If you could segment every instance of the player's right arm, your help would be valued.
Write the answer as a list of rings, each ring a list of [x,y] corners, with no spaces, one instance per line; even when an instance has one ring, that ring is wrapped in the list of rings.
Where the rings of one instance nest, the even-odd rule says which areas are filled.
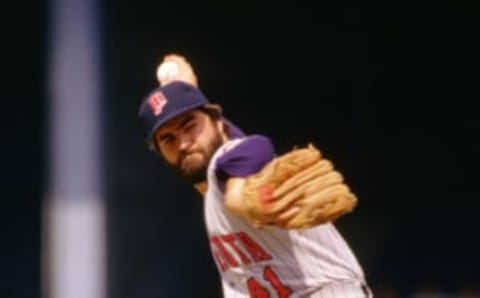
[[[198,78],[191,64],[186,58],[185,56],[175,53],[171,53],[164,56],[160,64],[158,65],[156,74],[158,83],[162,86],[164,86],[174,81],[182,81],[190,84],[198,88],[199,88]],[[173,62],[178,66],[178,71],[175,76],[171,76],[163,77],[160,74],[160,68],[163,64],[169,62]],[[224,121],[226,122],[229,127],[229,134],[231,138],[235,138],[244,137],[245,133],[237,126],[231,121],[225,117],[223,117]]]
[[[188,62],[184,56],[175,53],[171,53],[164,56],[160,64],[158,65],[156,75],[157,73],[157,79],[160,85],[163,86],[172,82],[172,81],[179,80],[190,84],[198,88],[198,81],[197,76],[193,68],[189,62]],[[160,67],[167,62],[173,62],[177,65],[178,69],[178,74],[174,77],[162,77],[160,74]]]

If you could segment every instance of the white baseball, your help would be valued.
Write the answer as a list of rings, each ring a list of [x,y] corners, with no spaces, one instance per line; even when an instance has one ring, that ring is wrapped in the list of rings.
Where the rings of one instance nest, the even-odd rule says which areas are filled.
[[[178,77],[180,71],[178,66],[175,62],[171,61],[167,61],[162,63],[161,63],[157,69],[157,79],[161,82],[166,82]]]

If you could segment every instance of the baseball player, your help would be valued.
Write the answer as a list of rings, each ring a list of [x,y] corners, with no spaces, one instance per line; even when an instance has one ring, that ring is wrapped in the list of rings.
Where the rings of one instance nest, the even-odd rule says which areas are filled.
[[[277,154],[271,141],[267,136],[254,134],[246,136],[222,115],[221,105],[211,103],[195,83],[186,79],[173,79],[162,83],[148,94],[141,103],[139,116],[144,125],[148,146],[176,173],[191,183],[204,199],[204,217],[212,255],[221,277],[224,298],[266,297],[336,297],[340,298],[359,297],[373,297],[366,282],[363,270],[351,249],[332,223],[338,217],[351,211],[357,201],[330,162],[326,161],[315,148],[300,149],[293,154],[284,157]]]

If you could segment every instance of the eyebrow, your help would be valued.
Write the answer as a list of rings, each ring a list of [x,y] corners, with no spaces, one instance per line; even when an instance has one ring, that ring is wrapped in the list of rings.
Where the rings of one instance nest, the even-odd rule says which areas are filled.
[[[194,119],[194,116],[191,114],[187,114],[184,119],[177,125],[175,129],[177,129],[181,128],[187,124],[189,122]],[[172,135],[171,133],[167,133],[163,135],[162,134],[159,138],[158,137],[159,141],[161,141]]]
[[[178,128],[176,129],[181,128],[186,125],[186,124],[192,120],[193,120],[194,116],[192,114],[188,114],[180,123],[177,127]]]

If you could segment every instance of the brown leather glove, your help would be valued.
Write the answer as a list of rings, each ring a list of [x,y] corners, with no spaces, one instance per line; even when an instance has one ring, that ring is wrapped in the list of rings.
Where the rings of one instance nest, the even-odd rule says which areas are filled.
[[[275,225],[288,229],[303,229],[335,220],[340,216],[352,211],[356,207],[357,199],[344,182],[342,175],[336,171],[329,160],[322,158],[320,151],[310,144],[307,148],[295,149],[274,159],[257,173],[247,178],[243,192],[244,198],[247,209],[246,216],[249,221],[259,228],[265,225]]]

